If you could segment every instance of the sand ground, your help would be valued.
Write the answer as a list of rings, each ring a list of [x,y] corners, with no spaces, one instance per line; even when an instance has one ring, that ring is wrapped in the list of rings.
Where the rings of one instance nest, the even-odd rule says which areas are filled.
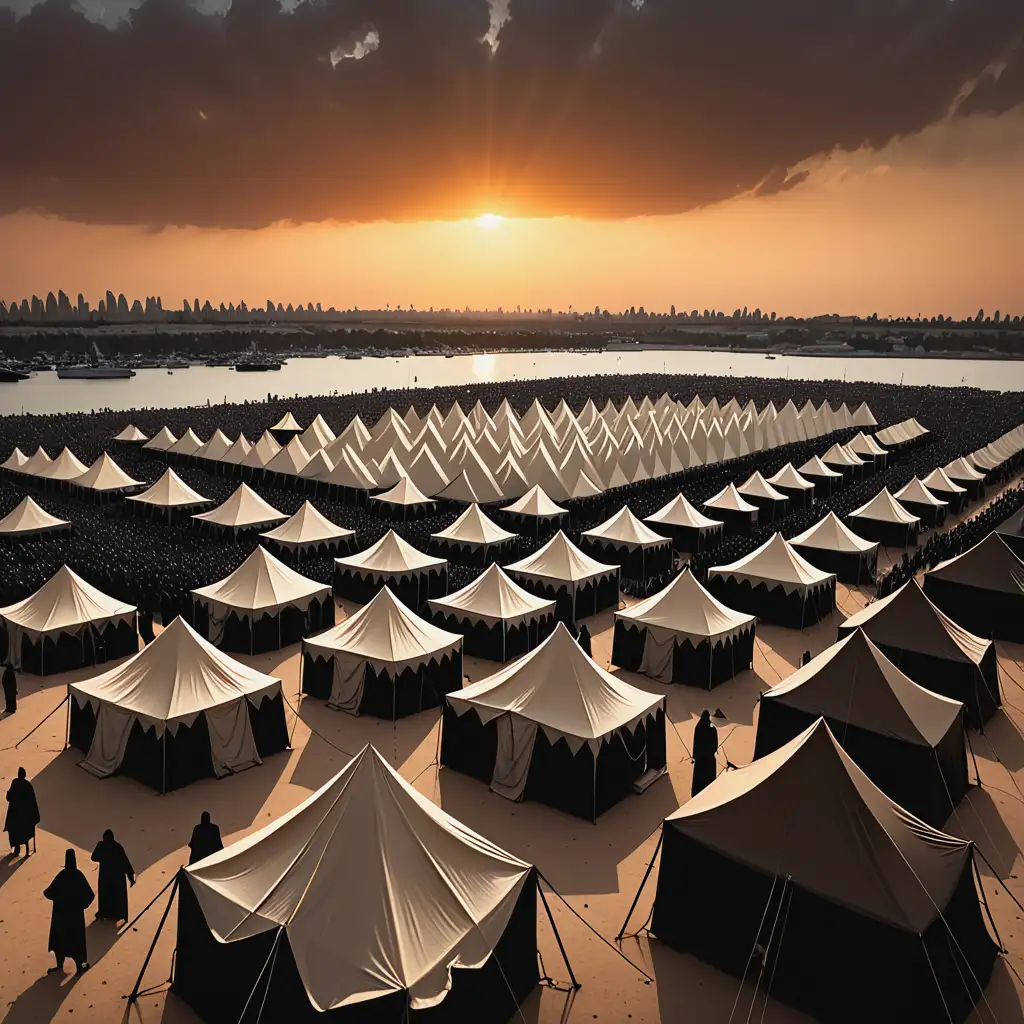
[[[608,940],[617,934],[653,853],[661,820],[689,797],[692,768],[688,753],[697,716],[704,707],[722,709],[720,763],[745,764],[752,754],[757,695],[792,672],[805,649],[817,654],[835,640],[837,623],[869,601],[868,590],[840,586],[835,617],[804,631],[759,624],[754,668],[709,693],[687,687],[665,686],[631,672],[618,673],[637,686],[667,695],[671,721],[668,739],[669,773],[641,796],[631,796],[592,824],[536,804],[507,802],[473,779],[435,767],[439,716],[427,712],[393,724],[331,711],[318,701],[303,701],[291,749],[238,776],[200,782],[162,797],[126,777],[98,780],[76,766],[81,754],[64,750],[64,707],[15,750],[12,746],[61,702],[68,681],[91,673],[21,678],[19,713],[0,719],[0,784],[4,789],[22,764],[34,783],[43,816],[35,856],[0,860],[0,1018],[12,1024],[41,1024],[53,1020],[117,1021],[127,1013],[124,995],[131,990],[158,925],[163,899],[129,931],[87,918],[91,970],[82,976],[44,973],[53,961],[46,949],[50,906],[41,895],[72,845],[92,882],[96,875],[88,858],[103,829],[112,827],[134,863],[139,883],[129,892],[132,913],[142,909],[187,859],[184,846],[202,810],[210,810],[229,843],[287,811],[335,773],[364,743],[372,742],[417,788],[463,822],[540,868],[565,900]],[[522,1009],[522,1021],[726,1022],[748,1020],[785,1024],[809,1019],[735,979],[645,937],[623,939],[621,951],[654,980],[648,980],[581,924],[557,898],[548,898],[581,989],[574,993],[547,986],[535,991]],[[1024,903],[1024,883],[1017,879],[1024,833],[1024,645],[998,644],[1004,708],[981,736],[971,734],[983,788],[974,788],[949,820],[946,830],[974,840],[1015,895]],[[1001,961],[971,1022],[1024,1024],[1024,986],[1013,972],[1024,974],[1024,915],[987,870],[984,885],[1008,956]],[[158,989],[142,997],[127,1019],[148,1024],[192,1024],[199,1019],[162,985],[170,970],[175,918],[173,908],[143,982]],[[282,677],[293,705],[298,687],[298,647],[241,660]],[[546,970],[563,988],[569,977],[541,909],[539,943]],[[609,611],[588,621],[596,660],[609,667],[614,616]],[[630,932],[640,927],[651,909],[654,874],[631,921]],[[465,672],[474,682],[494,671],[496,663],[466,658]],[[729,894],[721,893],[721,913],[729,915]],[[899,553],[882,551],[879,569]]]

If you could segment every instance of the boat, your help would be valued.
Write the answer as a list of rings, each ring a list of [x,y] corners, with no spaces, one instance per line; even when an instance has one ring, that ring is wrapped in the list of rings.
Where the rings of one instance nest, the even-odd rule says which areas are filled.
[[[344,355],[344,359],[349,360],[359,360],[363,357],[357,353],[347,353]]]
[[[166,368],[170,371],[188,369],[190,364],[183,361],[171,361],[166,364]]]
[[[774,360],[777,358],[773,355],[769,354],[766,354],[766,359],[770,360]]]
[[[7,367],[0,367],[0,382],[18,382],[28,378],[30,374],[22,371]]]
[[[238,372],[255,372],[276,371],[281,369],[282,365],[280,362],[252,361],[235,364],[234,369]]]
[[[58,379],[99,379],[103,380],[116,379],[128,379],[137,375],[132,368],[107,365],[80,365],[58,368],[57,373]]]

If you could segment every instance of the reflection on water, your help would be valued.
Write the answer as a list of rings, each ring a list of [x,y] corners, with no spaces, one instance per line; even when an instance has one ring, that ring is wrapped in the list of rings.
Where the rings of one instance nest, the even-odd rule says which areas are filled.
[[[793,380],[843,379],[913,385],[956,386],[963,384],[989,390],[1024,389],[1024,362],[880,357],[868,358],[779,356],[769,361],[764,354],[702,351],[677,352],[649,351],[645,352],[486,353],[455,357],[428,356],[346,359],[339,357],[289,360],[279,372],[239,374],[227,367],[194,367],[169,373],[165,369],[140,370],[134,379],[114,381],[58,380],[54,372],[42,373],[17,384],[0,384],[0,413],[41,413],[87,411],[100,408],[180,407],[224,402],[263,401],[271,394],[285,397],[360,392],[382,387],[398,389],[509,380],[598,374],[667,373],[776,377],[787,377]],[[794,399],[800,397],[799,385],[793,386]]]

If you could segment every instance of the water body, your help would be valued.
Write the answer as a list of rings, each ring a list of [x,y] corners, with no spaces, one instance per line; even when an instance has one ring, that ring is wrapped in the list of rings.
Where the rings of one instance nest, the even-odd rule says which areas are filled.
[[[268,394],[283,397],[362,392],[381,387],[395,389],[585,375],[661,373],[775,377],[796,380],[840,379],[952,387],[964,385],[990,390],[1024,390],[1024,362],[984,360],[878,357],[820,357],[780,356],[768,360],[763,353],[645,351],[584,353],[576,352],[503,353],[456,356],[425,356],[349,359],[341,357],[289,359],[279,372],[237,373],[232,368],[195,366],[168,374],[166,369],[140,370],[129,380],[59,380],[54,372],[40,373],[18,384],[0,384],[0,413],[35,413],[87,412],[99,409],[163,408],[267,400]]]

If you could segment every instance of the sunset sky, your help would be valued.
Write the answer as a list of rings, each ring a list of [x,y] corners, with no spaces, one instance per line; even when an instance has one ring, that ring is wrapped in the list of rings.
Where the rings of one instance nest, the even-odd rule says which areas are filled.
[[[262,304],[267,300],[344,306],[649,308],[759,307],[784,313],[973,314],[979,306],[1024,314],[1024,5],[1018,0],[425,0],[49,0],[0,0],[0,95],[7,97],[0,149],[0,299],[64,290],[97,301],[108,288],[132,297],[155,294],[177,309],[185,297]]]

